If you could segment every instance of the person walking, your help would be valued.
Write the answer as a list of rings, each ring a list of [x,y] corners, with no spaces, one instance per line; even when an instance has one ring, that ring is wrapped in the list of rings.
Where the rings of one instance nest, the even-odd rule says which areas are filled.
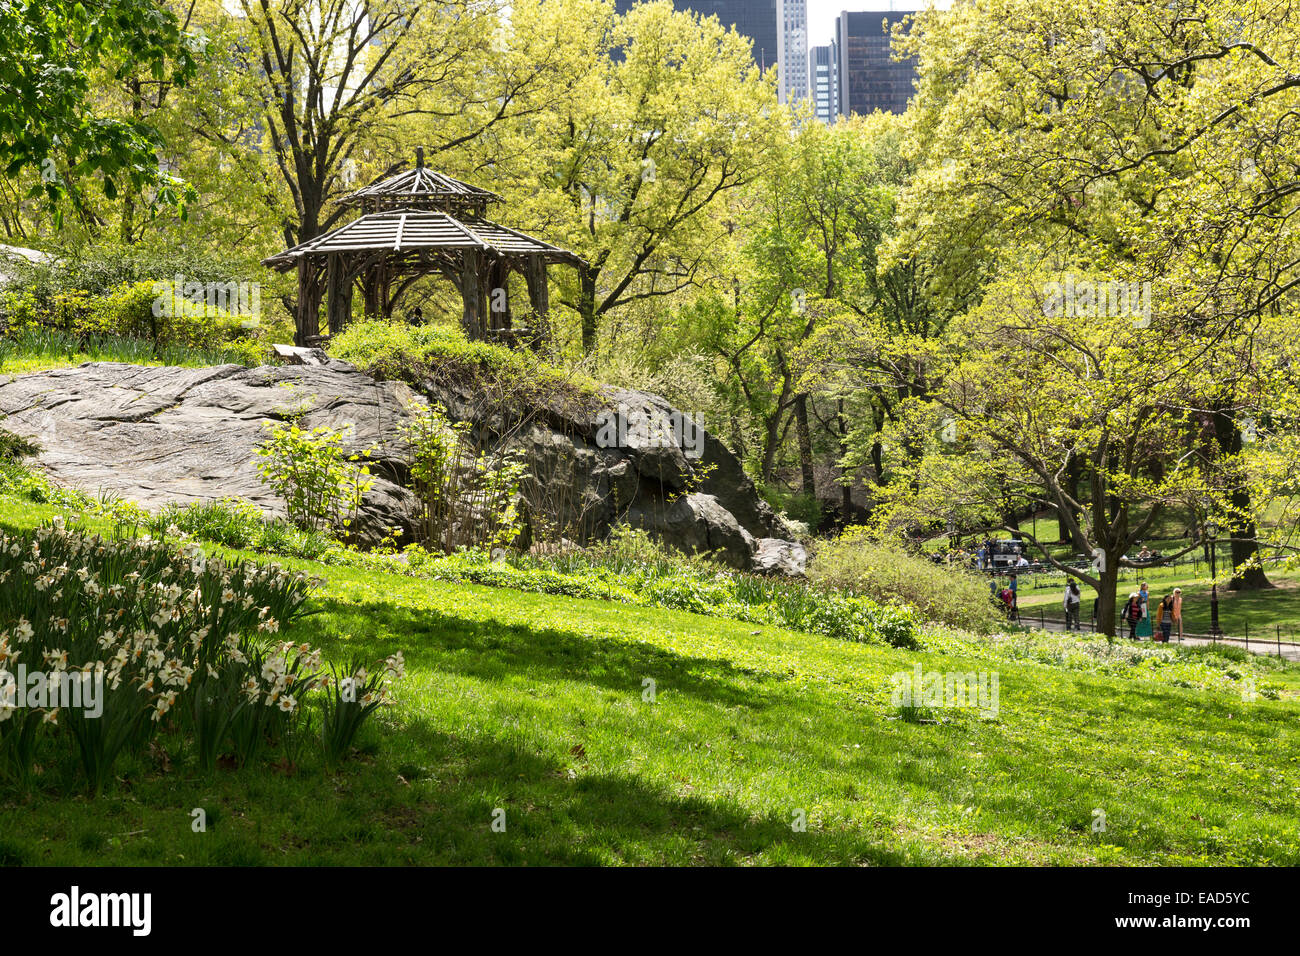
[[[1160,637],[1156,639],[1164,643],[1169,643],[1173,622],[1173,614],[1174,594],[1169,594],[1163,598],[1157,608],[1156,615],[1156,621],[1160,630]]]
[[[1013,572],[1010,574],[1008,587],[1011,593],[1012,600],[1011,605],[1011,619],[1019,621],[1018,610],[1018,581],[1017,574]]]
[[[1124,610],[1124,619],[1127,623],[1129,628],[1129,639],[1136,640],[1138,636],[1137,631],[1138,625],[1141,620],[1142,609],[1138,593],[1134,592],[1130,594]]]
[[[1183,603],[1181,588],[1175,587],[1172,593],[1172,615],[1173,621],[1176,626],[1180,643],[1183,639],[1182,605]]]
[[[1077,582],[1070,581],[1066,589],[1063,601],[1065,613],[1065,631],[1076,630],[1081,630],[1079,617],[1081,602],[1081,596]]]
[[[1147,582],[1143,581],[1140,586],[1139,597],[1141,612],[1137,629],[1137,638],[1142,639],[1151,639],[1153,635],[1149,590]]]

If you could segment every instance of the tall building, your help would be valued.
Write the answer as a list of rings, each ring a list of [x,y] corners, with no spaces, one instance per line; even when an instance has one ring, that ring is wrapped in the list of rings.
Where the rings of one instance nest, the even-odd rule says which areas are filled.
[[[779,62],[783,32],[778,29],[777,7],[779,0],[673,0],[675,8],[682,11],[688,10],[707,16],[716,16],[724,27],[731,28],[752,40],[754,61],[764,72]],[[628,12],[639,0],[616,0],[616,9],[620,14]],[[806,39],[806,0],[786,0],[802,8],[803,35]],[[801,75],[807,75],[805,66]],[[803,59],[806,65],[806,52]]]
[[[916,68],[915,59],[897,62],[891,58],[891,29],[914,11],[890,11],[886,12],[844,12],[837,18],[834,57],[837,62],[839,103],[838,111],[841,115],[866,114],[879,110],[896,113],[903,113],[914,90]]]
[[[778,44],[779,75],[778,80],[778,97],[780,102],[794,104],[804,99],[808,94],[808,45],[807,0],[777,0],[777,10],[779,31]]]
[[[836,46],[832,45],[813,47],[809,52],[810,69],[809,82],[816,117],[825,124],[833,124],[839,112],[838,71],[835,59]]]

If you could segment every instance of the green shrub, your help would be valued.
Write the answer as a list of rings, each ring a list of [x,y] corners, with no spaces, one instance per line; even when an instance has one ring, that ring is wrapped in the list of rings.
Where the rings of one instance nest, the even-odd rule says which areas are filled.
[[[206,302],[208,284],[225,287],[249,277],[259,280],[266,274],[252,265],[179,250],[144,247],[95,246],[45,264],[17,263],[14,277],[0,293],[0,324],[8,337],[41,330],[69,334],[76,344],[67,353],[87,351],[92,341],[118,338],[148,342],[151,356],[170,364],[187,350],[221,353],[222,360],[253,366],[267,360],[270,342],[287,340],[293,334],[284,318],[268,324],[261,313],[261,295],[256,295],[257,315],[237,314],[234,303]],[[195,282],[206,291],[202,305],[172,295]],[[268,303],[276,298],[268,292]]]
[[[801,582],[761,579],[724,569],[703,560],[668,555],[641,532],[623,531],[608,545],[584,551],[578,549],[549,556],[512,554],[492,561],[486,552],[469,550],[436,557],[414,545],[399,555],[336,549],[324,554],[322,561],[435,579],[667,608],[776,626],[848,640],[916,647],[916,619],[908,608],[880,604],[866,597],[839,594]]]
[[[248,661],[259,652],[258,635],[273,633],[297,617],[308,592],[305,577],[251,564],[227,565],[191,549],[178,549],[151,540],[106,540],[69,530],[58,523],[22,535],[0,535],[0,726],[0,766],[11,779],[28,779],[43,747],[55,752],[76,749],[86,785],[97,794],[112,777],[115,760],[125,751],[142,752],[164,723],[184,718],[195,695],[206,694],[209,681],[232,669],[234,683],[257,690],[256,706],[288,712],[273,675],[252,672]],[[11,667],[15,664],[47,672],[47,685],[65,684],[71,699],[51,700],[20,689]],[[91,700],[69,688],[97,687]]]
[[[492,546],[508,543],[518,535],[520,522],[516,501],[525,467],[516,452],[499,455],[475,449],[472,442],[472,427],[469,422],[450,424],[443,409],[437,405],[411,405],[412,418],[401,432],[411,451],[409,463],[412,489],[420,502],[422,544],[448,553],[463,547]]]
[[[16,461],[7,461],[0,459],[0,495],[19,498],[42,504],[50,504],[66,510],[80,510],[90,508],[93,504],[92,499],[83,492],[55,484],[42,472]]]
[[[358,732],[365,721],[378,707],[391,702],[390,691],[391,682],[401,678],[404,672],[403,654],[399,651],[382,663],[382,668],[367,668],[355,659],[341,672],[336,668],[331,667],[322,698],[323,721],[321,737],[326,766],[332,770],[349,755]]]
[[[15,274],[10,287],[34,292],[44,299],[71,290],[81,290],[91,296],[98,296],[126,284],[155,281],[181,275],[190,280],[206,283],[227,281],[231,276],[263,275],[254,258],[241,259],[199,250],[193,250],[167,243],[124,245],[106,243],[88,246],[58,254],[48,263],[15,262],[10,270]]]
[[[202,367],[226,364],[257,365],[262,359],[263,347],[254,340],[237,340],[207,350],[172,343],[156,347],[147,340],[114,334],[92,334],[80,335],[39,326],[11,330],[0,338],[0,370],[28,371],[53,361],[108,361],[135,364]]]
[[[332,686],[320,653],[303,644],[269,638],[300,617],[311,585],[305,575],[251,562],[227,563],[196,548],[145,538],[107,540],[68,529],[58,522],[31,532],[0,537],[0,782],[28,783],[42,766],[67,767],[74,751],[80,773],[67,779],[98,793],[113,779],[117,758],[128,753],[139,761],[161,732],[191,755],[201,772],[213,771],[222,752],[231,752],[240,767],[255,761],[266,747],[282,744],[284,758],[294,761],[304,738],[312,736],[303,721],[309,705],[316,705],[324,719],[325,735],[315,737],[329,768],[348,755],[357,728],[378,707],[391,702],[390,685],[403,672],[400,652],[368,669],[353,663],[347,672],[357,679],[356,709],[348,687]],[[73,694],[70,700],[34,699],[29,691],[33,669],[49,672],[46,683],[99,689]],[[17,664],[25,665],[29,679],[20,699]]]
[[[814,583],[851,594],[867,596],[879,602],[901,604],[912,608],[923,619],[978,632],[988,632],[1005,623],[990,602],[987,581],[965,571],[945,567],[905,551],[900,547],[871,540],[861,529],[853,528],[836,539],[818,544],[810,561],[808,575]]]
[[[38,444],[27,438],[15,434],[0,427],[0,462],[15,462],[23,458],[38,455],[41,450]]]
[[[150,344],[153,356],[161,356],[165,349],[232,353],[242,364],[260,364],[270,344],[262,336],[259,317],[242,316],[220,308],[181,303],[180,310],[171,308],[176,303],[168,283],[145,282],[126,284],[95,295],[83,290],[62,291],[42,300],[33,291],[6,291],[0,298],[0,307],[6,315],[6,336],[13,337],[26,332],[52,331],[66,334],[76,344],[70,351],[83,351],[93,343],[115,338],[133,339]],[[158,300],[164,300],[167,311],[156,315]]]
[[[792,521],[807,528],[809,533],[815,532],[823,519],[823,512],[820,500],[816,496],[797,491],[791,491],[774,484],[759,484],[758,489],[759,493],[776,511]]]
[[[725,609],[735,603],[735,591],[726,580],[711,580],[687,573],[681,573],[671,576],[659,577],[645,586],[640,595],[645,602],[651,605],[701,614],[708,614]]]
[[[266,422],[269,438],[259,446],[256,453],[260,459],[257,465],[262,481],[285,502],[291,520],[301,529],[316,532],[331,530],[346,531],[357,513],[364,495],[373,483],[367,466],[356,464],[363,456],[347,453],[342,446],[347,433],[321,425],[309,431],[291,421],[287,423]]]
[[[1245,663],[1251,661],[1256,655],[1251,654],[1243,648],[1225,643],[1217,642],[1203,645],[1187,644],[1179,645],[1178,649],[1184,654],[1191,657],[1204,656],[1212,656],[1239,663]]]
[[[585,378],[548,365],[535,355],[494,344],[469,340],[458,328],[436,325],[417,325],[379,320],[364,320],[352,325],[329,343],[329,353],[383,379],[402,380],[418,387],[429,380],[491,386],[508,395],[546,404],[562,400],[593,401],[596,385]]]
[[[315,559],[337,543],[327,532],[301,529],[281,520],[266,517],[256,505],[243,499],[225,498],[219,501],[193,502],[186,505],[173,504],[165,506],[145,522],[151,536],[160,539],[180,534],[238,549],[280,554]]]

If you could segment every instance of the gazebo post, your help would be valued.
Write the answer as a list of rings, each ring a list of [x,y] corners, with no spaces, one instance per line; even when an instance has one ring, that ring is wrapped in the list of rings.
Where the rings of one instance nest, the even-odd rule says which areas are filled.
[[[371,319],[378,318],[380,314],[377,277],[378,265],[372,265],[365,270],[362,278],[364,309],[366,317]]]
[[[478,250],[466,248],[462,255],[462,295],[464,306],[462,322],[463,330],[467,337],[472,340],[480,338],[478,333],[481,313],[481,299],[480,262],[482,257]]]
[[[330,253],[327,260],[327,280],[328,302],[327,313],[329,333],[332,336],[343,332],[351,321],[352,288],[351,277],[347,274],[346,265],[340,253]]]
[[[479,252],[479,267],[477,279],[479,287],[479,295],[478,338],[485,341],[491,340],[490,331],[492,321],[491,305],[494,285],[492,281],[491,270],[491,265],[486,254]]]
[[[392,319],[393,301],[391,293],[392,272],[387,261],[381,261],[377,267],[377,290],[379,298],[380,313],[385,320]]]
[[[549,291],[546,265],[541,255],[534,254],[527,257],[524,273],[531,307],[535,317],[535,328],[533,336],[533,348],[540,348],[550,343],[549,313]]]
[[[488,284],[490,286],[488,304],[491,330],[497,333],[512,329],[512,319],[508,295],[508,286],[510,270],[508,261],[502,257],[493,261],[489,269]]]
[[[317,269],[310,261],[310,256],[302,255],[298,260],[298,290],[295,344],[301,347],[306,345],[309,338],[313,338],[319,335],[319,324],[320,288]]]

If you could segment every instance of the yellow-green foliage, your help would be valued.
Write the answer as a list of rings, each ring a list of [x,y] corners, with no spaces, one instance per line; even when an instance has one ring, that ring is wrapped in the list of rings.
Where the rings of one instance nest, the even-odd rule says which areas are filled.
[[[497,386],[517,395],[546,403],[559,399],[590,400],[595,396],[595,385],[587,377],[550,366],[535,355],[494,344],[469,340],[459,329],[436,325],[416,325],[378,320],[366,320],[354,324],[332,341],[328,349],[333,356],[352,363],[380,378],[402,380],[417,386],[431,379]]]
[[[881,603],[893,601],[913,607],[923,619],[976,631],[989,631],[1002,619],[990,600],[988,582],[971,573],[949,568],[908,552],[896,545],[872,540],[862,528],[849,528],[838,538],[818,545],[809,567],[809,576],[814,582],[851,593],[868,596]]]
[[[98,295],[79,289],[59,290],[45,296],[33,288],[7,292],[0,299],[0,309],[6,316],[8,335],[39,329],[57,330],[84,339],[115,336],[137,339],[150,343],[155,350],[175,346],[191,349],[231,352],[249,366],[261,363],[270,343],[285,332],[279,327],[264,329],[256,318],[236,315],[225,309],[184,302],[177,314],[154,315],[159,295],[155,282],[124,282]],[[163,293],[170,306],[174,301],[169,289]]]

